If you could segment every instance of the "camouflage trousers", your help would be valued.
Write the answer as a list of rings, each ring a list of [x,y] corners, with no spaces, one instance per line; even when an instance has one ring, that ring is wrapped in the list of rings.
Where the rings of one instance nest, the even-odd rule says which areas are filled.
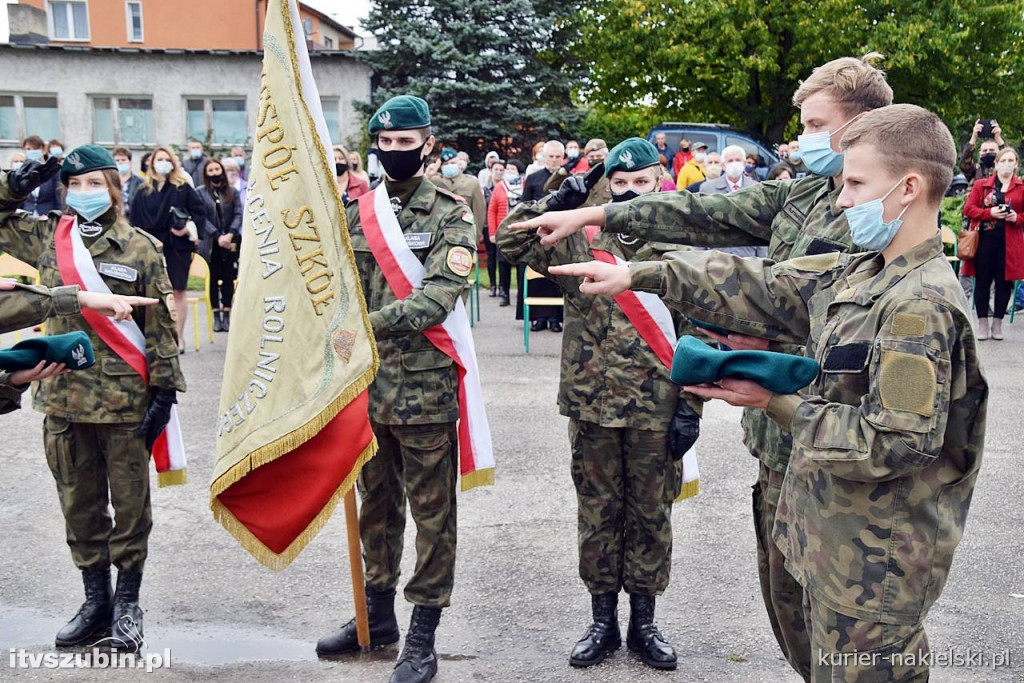
[[[407,500],[417,529],[415,571],[405,587],[405,599],[415,605],[430,607],[448,607],[453,587],[456,552],[456,486],[458,470],[458,443],[455,423],[419,425],[384,425],[374,422],[372,427],[378,441],[379,451],[363,468],[358,481],[361,503],[359,521],[367,583],[380,591],[392,590],[399,583]]]
[[[667,430],[642,430],[626,428],[606,428],[594,423],[572,419],[568,425],[572,453],[571,472],[577,493],[579,562],[580,575],[589,591],[594,595],[621,591],[653,596],[662,594],[669,582],[673,538],[671,522],[672,504],[680,486],[681,462],[673,461],[667,451]]]
[[[805,593],[804,600],[805,619],[810,628],[811,683],[903,683],[928,681],[929,669],[925,656],[930,650],[923,624],[897,625],[862,621],[829,609],[809,593]]]
[[[804,613],[804,592],[802,587],[785,568],[785,557],[773,540],[772,532],[776,516],[784,475],[759,462],[758,482],[753,486],[753,516],[757,546],[758,572],[763,599],[775,637],[788,662],[805,680],[809,680],[811,671],[810,654],[810,635],[806,627]]]
[[[135,435],[136,424],[98,424],[76,423],[48,415],[44,423],[44,446],[48,465],[54,477],[65,522],[67,540],[75,565],[82,570],[104,569],[112,564],[121,570],[142,572],[148,550],[148,537],[152,528],[149,474],[150,455],[143,439]],[[111,504],[114,510],[113,520],[108,510]]]

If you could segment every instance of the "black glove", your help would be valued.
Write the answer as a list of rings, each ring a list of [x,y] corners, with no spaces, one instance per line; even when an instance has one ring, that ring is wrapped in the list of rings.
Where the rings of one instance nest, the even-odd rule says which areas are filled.
[[[584,175],[580,176],[571,175],[565,179],[558,189],[548,201],[547,206],[549,210],[559,211],[575,209],[585,203],[590,192],[604,174],[604,163],[599,163]]]
[[[136,430],[136,434],[146,439],[147,449],[151,449],[153,444],[170,421],[172,405],[176,403],[176,391],[172,389],[158,389],[154,390],[152,397],[143,419]]]
[[[52,156],[43,163],[32,160],[26,160],[20,168],[7,174],[8,185],[13,194],[17,196],[26,196],[46,181],[53,177],[59,172],[61,164],[57,158]]]
[[[677,461],[681,459],[697,440],[700,433],[700,417],[684,399],[680,398],[678,402],[676,412],[670,424],[668,439],[668,447],[672,458]]]

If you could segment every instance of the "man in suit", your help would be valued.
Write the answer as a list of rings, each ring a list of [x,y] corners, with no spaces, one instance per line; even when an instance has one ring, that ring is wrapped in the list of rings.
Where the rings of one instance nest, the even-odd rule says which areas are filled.
[[[746,162],[746,153],[742,147],[734,145],[724,148],[721,155],[724,166],[724,173],[717,178],[704,181],[699,188],[700,193],[715,194],[727,194],[757,184],[757,181],[744,173]],[[743,247],[729,247],[720,250],[741,256],[767,257],[767,247],[763,246],[756,247],[747,246]]]
[[[528,175],[524,181],[521,201],[537,201],[545,197],[550,192],[544,188],[550,179],[561,167],[565,160],[565,146],[557,140],[548,140],[541,151],[541,160],[545,167]],[[541,331],[548,328],[557,333],[562,331],[562,307],[535,306],[530,309],[531,331]],[[560,297],[561,291],[557,284],[545,278],[539,278],[531,281],[529,285],[531,296]],[[525,265],[519,265],[517,269],[518,285],[516,320],[523,318],[523,291],[522,284],[525,280]]]

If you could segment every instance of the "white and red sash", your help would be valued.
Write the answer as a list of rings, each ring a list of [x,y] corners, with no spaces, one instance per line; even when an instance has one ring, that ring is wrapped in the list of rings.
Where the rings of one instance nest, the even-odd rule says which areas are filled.
[[[111,293],[95,266],[92,257],[82,239],[76,217],[68,215],[61,218],[55,234],[56,255],[58,268],[65,285],[77,285],[84,291]],[[143,332],[132,318],[122,321],[116,321],[92,310],[83,308],[81,314],[103,342],[140,375],[147,385],[150,381],[146,353],[146,340]],[[176,406],[172,405],[169,423],[153,445],[151,452],[158,474],[158,486],[184,484],[186,479],[186,455]]]
[[[457,297],[455,307],[442,323],[425,330],[424,334],[433,345],[456,363],[458,378],[460,471],[462,479],[462,490],[493,483],[495,463],[492,444],[469,319],[462,299]],[[421,284],[426,274],[425,267],[409,247],[391,204],[385,186],[382,182],[372,193],[366,193],[358,199],[360,220],[368,245],[396,298],[405,299]]]
[[[613,297],[615,301],[642,338],[667,368],[671,368],[677,336],[670,310],[658,296],[652,293],[627,290]],[[694,446],[683,456],[683,480],[681,490],[677,500],[693,497],[699,492],[699,470]],[[616,265],[628,265],[627,262],[610,252],[593,247],[593,241],[600,228],[596,226],[586,226],[584,230],[593,255],[596,260]]]

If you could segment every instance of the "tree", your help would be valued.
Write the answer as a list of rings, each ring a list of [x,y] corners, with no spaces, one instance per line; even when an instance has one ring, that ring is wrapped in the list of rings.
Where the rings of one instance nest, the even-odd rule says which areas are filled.
[[[950,125],[960,127],[980,114],[998,118],[1005,129],[1023,124],[1024,91],[1007,85],[1023,73],[1020,46],[1024,32],[1024,3],[1020,0],[996,4],[979,0],[826,0],[814,3],[770,2],[755,0],[595,0],[582,11],[583,44],[602,45],[602,50],[588,52],[591,77],[580,90],[581,97],[602,107],[652,106],[667,118],[728,123],[778,141],[798,130],[791,98],[799,84],[817,65],[841,56],[859,56],[870,51],[882,52],[897,102],[915,103],[935,111]]]
[[[571,101],[571,91],[579,80],[580,62],[565,48],[575,35],[574,23],[580,1],[526,0],[376,0],[363,26],[378,39],[380,48],[362,56],[375,69],[373,103],[363,109],[367,115],[387,99],[400,93],[422,96],[431,107],[434,132],[439,139],[479,157],[489,148],[497,148],[505,155],[517,156],[534,141],[562,134],[582,117]]]

